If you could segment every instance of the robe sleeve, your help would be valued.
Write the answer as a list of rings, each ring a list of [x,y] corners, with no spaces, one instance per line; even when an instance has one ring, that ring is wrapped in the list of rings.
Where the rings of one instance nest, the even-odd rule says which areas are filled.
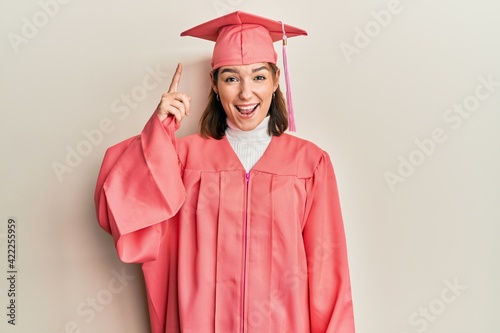
[[[311,333],[355,333],[349,270],[345,236],[335,176],[329,156],[324,152],[312,178],[308,181],[309,194],[306,219],[303,231],[304,244],[307,257],[309,292],[309,308],[311,328]]]
[[[98,178],[94,197],[98,222],[101,227],[113,236],[119,258],[125,262],[142,263],[156,259],[159,250],[164,222],[176,214],[184,202],[186,195],[181,176],[181,168],[176,150],[175,133],[176,125],[173,117],[169,117],[161,122],[155,112],[140,134],[109,148],[106,152]]]

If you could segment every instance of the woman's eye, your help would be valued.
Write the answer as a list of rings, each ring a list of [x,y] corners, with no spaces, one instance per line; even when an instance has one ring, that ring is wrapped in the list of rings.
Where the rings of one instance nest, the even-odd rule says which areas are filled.
[[[266,77],[262,75],[259,75],[255,77],[255,80],[265,80],[266,78]]]
[[[229,77],[225,79],[224,82],[228,82],[226,83],[233,82],[237,82],[237,79],[234,77]]]

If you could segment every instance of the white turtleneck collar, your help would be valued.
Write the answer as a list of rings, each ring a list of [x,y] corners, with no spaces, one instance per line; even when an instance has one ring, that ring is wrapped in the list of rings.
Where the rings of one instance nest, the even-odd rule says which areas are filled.
[[[248,173],[262,156],[270,143],[272,136],[268,134],[268,125],[270,117],[268,115],[255,129],[248,131],[244,131],[238,128],[231,120],[227,119],[228,127],[225,132],[228,141],[243,165],[246,171]]]
[[[271,137],[268,133],[268,125],[270,116],[265,117],[261,122],[255,129],[248,131],[244,131],[240,129],[227,117],[227,123],[228,127],[226,130],[226,135],[228,140],[243,141],[251,142],[254,141],[270,141]]]

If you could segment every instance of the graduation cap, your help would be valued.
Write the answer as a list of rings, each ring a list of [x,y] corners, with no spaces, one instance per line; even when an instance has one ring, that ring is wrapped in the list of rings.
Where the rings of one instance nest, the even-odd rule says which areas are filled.
[[[285,73],[287,103],[288,105],[289,129],[295,132],[295,123],[292,103],[290,81],[286,46],[288,38],[303,35],[308,35],[306,31],[283,23],[259,16],[240,11],[236,11],[201,24],[181,33],[181,36],[190,36],[204,39],[215,42],[211,65],[214,70],[222,66],[229,66],[246,65],[261,62],[277,63],[277,55],[274,49],[273,43],[283,39],[283,61]]]

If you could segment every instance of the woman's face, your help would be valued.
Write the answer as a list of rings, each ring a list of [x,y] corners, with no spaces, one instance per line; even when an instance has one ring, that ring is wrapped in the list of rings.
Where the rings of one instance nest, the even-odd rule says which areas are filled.
[[[218,80],[213,87],[214,91],[219,95],[220,102],[222,105],[228,118],[241,130],[246,131],[255,129],[263,120],[267,116],[273,96],[274,91],[277,89],[279,82],[279,69],[275,75],[271,67],[268,63],[255,63],[255,64],[236,66],[224,66],[219,68],[218,75]]]

